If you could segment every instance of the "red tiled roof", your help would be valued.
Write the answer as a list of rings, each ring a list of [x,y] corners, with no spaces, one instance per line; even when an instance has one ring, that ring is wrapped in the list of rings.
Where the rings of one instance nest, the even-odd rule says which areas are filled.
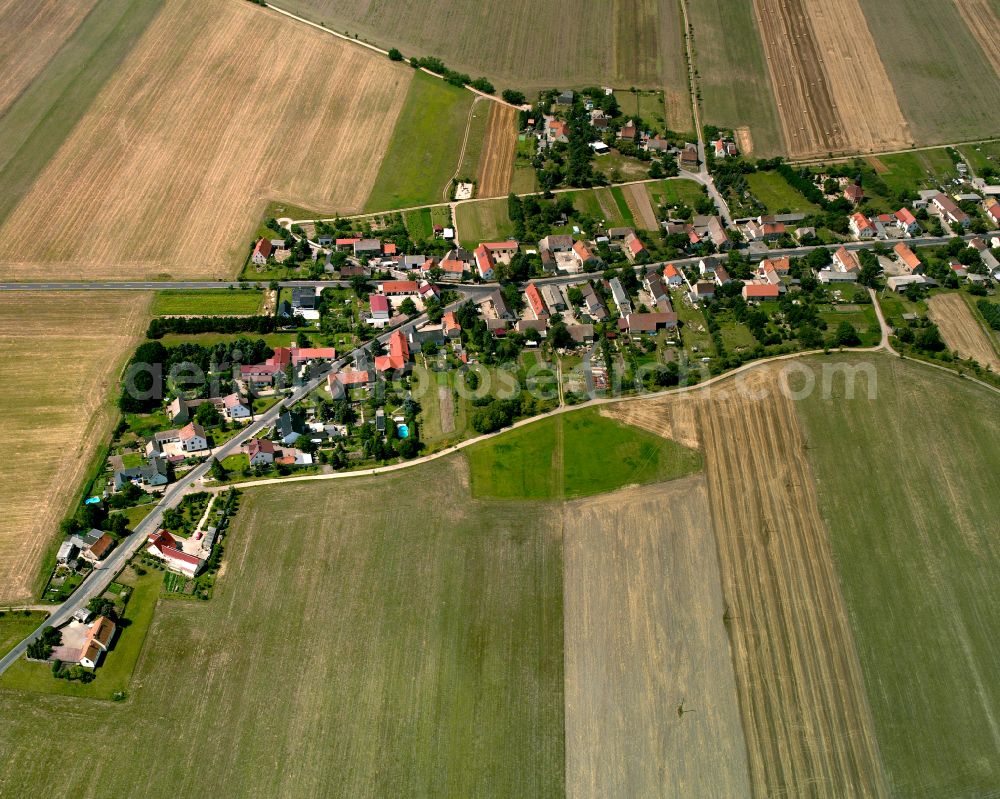
[[[766,284],[744,284],[743,292],[745,297],[750,298],[775,298],[779,296],[780,292],[778,285]]]
[[[260,254],[263,258],[267,258],[270,254],[272,250],[272,246],[269,239],[263,238],[260,238],[257,243],[254,250],[255,255]]]
[[[370,308],[372,312],[388,312],[389,308],[388,298],[380,294],[371,294],[369,300]]]
[[[546,306],[535,283],[528,283],[525,292],[527,298],[533,310],[537,317],[548,313]]]
[[[402,280],[388,280],[381,283],[383,294],[398,293],[416,293],[418,290],[418,285],[416,281]]]

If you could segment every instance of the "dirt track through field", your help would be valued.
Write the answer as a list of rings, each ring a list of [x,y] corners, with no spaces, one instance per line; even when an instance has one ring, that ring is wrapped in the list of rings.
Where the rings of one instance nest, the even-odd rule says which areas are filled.
[[[988,0],[953,0],[968,28],[979,44],[998,77],[1000,77],[1000,19],[995,9]]]
[[[18,96],[45,67],[48,62],[70,36],[98,0],[0,0],[0,31],[4,31],[4,46],[0,51],[0,117]]]
[[[491,102],[485,140],[478,164],[478,197],[499,197],[508,195],[513,169],[517,138],[515,123],[515,108]]]
[[[0,229],[0,264],[9,278],[30,279],[57,273],[64,278],[224,277],[233,275],[243,262],[267,198],[344,212],[361,206],[374,180],[413,72],[251,4],[214,0],[168,0],[120,69]]]
[[[991,337],[975,317],[961,294],[941,294],[933,297],[928,301],[929,317],[939,328],[942,336],[949,349],[957,351],[962,358],[972,358],[995,373],[1000,373],[1000,358],[997,353],[996,336]]]
[[[745,392],[726,397],[718,391],[700,407],[698,418],[704,446],[710,500],[715,528],[753,789],[756,796],[864,797],[888,795],[860,668],[832,558],[827,531],[819,515],[815,485],[805,453],[802,435],[791,401],[776,394],[762,400],[751,399]],[[762,372],[758,387],[774,386],[773,380]]]
[[[910,143],[908,129],[857,0],[754,0],[758,28],[761,34],[780,117],[791,157],[803,157],[848,150],[883,150],[906,146]]]
[[[0,295],[0,420],[7,442],[5,455],[0,464],[0,603],[28,598],[45,552],[80,485],[91,458],[109,434],[114,414],[110,399],[114,394],[118,368],[141,335],[146,323],[150,296],[131,292],[39,293],[14,292]]]
[[[607,797],[741,797],[749,793],[745,746],[729,646],[723,621],[723,604],[705,480],[701,475],[668,483],[630,489],[568,504],[564,516],[564,589],[566,721],[566,788],[569,799],[603,799]]]

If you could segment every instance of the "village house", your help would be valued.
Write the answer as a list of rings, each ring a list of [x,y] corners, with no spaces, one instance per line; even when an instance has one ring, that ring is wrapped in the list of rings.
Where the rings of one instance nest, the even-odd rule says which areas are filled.
[[[88,630],[80,654],[78,663],[83,667],[93,669],[98,666],[104,654],[108,652],[117,629],[116,625],[108,618],[100,616],[92,624]]]
[[[684,278],[681,272],[672,264],[667,264],[664,268],[663,275],[663,279],[668,286],[676,286],[681,284],[684,282]]]
[[[697,146],[692,143],[686,143],[680,154],[680,165],[685,168],[693,169],[697,169],[700,163]]]
[[[543,338],[545,337],[548,324],[547,319],[519,319],[514,326],[516,331],[523,334],[530,330],[534,330]]]
[[[98,539],[85,548],[81,548],[80,557],[91,563],[96,563],[104,559],[111,551],[114,547],[114,540],[108,533],[102,533]]]
[[[856,272],[860,271],[860,263],[856,254],[842,246],[832,255],[833,266],[836,271],[847,273]]]
[[[358,239],[353,242],[352,248],[354,256],[358,258],[365,257],[370,258],[382,255],[382,244],[380,240],[376,239]]]
[[[574,241],[572,236],[568,234],[552,234],[543,238],[538,242],[539,250],[548,250],[553,253],[565,252],[569,252],[573,249]]]
[[[250,466],[254,467],[270,465],[274,462],[275,450],[275,446],[272,441],[265,439],[258,439],[254,438],[248,444],[246,450]]]
[[[678,324],[678,315],[673,312],[655,312],[651,313],[630,313],[617,321],[619,330],[626,332],[631,336],[652,335],[662,329],[675,329]]]
[[[251,418],[253,414],[252,406],[249,401],[238,393],[235,392],[222,398],[222,402],[225,416],[232,421],[242,420]]]
[[[581,291],[587,315],[593,320],[599,322],[606,321],[609,316],[607,310],[593,288],[589,283],[584,283],[579,286]]]
[[[371,325],[377,327],[383,327],[389,323],[390,319],[390,303],[386,296],[379,294],[371,294],[369,297],[369,303],[370,315],[367,321]]]
[[[147,553],[164,561],[166,567],[189,578],[194,578],[198,573],[203,565],[203,561],[198,557],[184,552],[176,538],[166,530],[162,529],[148,535],[146,549]]]
[[[748,240],[753,241],[773,241],[781,238],[786,232],[785,224],[782,222],[778,222],[761,217],[756,219],[752,219],[747,222],[744,228],[744,232]]]
[[[583,344],[592,343],[594,339],[594,328],[592,324],[579,324],[575,325],[567,325],[567,330],[575,344]]]
[[[897,243],[893,249],[897,259],[902,265],[906,272],[910,274],[923,274],[925,267],[921,259],[904,243]]]
[[[373,382],[371,371],[364,369],[349,369],[327,375],[327,387],[334,399],[344,398],[351,388],[365,388]]]
[[[672,308],[667,290],[659,276],[656,272],[648,272],[644,278],[644,286],[649,294],[653,303],[659,311],[668,312],[672,310]]]
[[[568,143],[568,127],[565,121],[551,117],[546,117],[545,122],[545,141],[550,144],[559,143]]]
[[[541,292],[545,305],[553,312],[562,312],[566,310],[566,304],[560,289],[556,286],[547,284],[542,287]]]
[[[624,253],[630,262],[635,263],[641,257],[647,254],[647,250],[639,238],[632,232],[625,237],[624,242]]]
[[[893,215],[897,227],[904,232],[907,236],[911,236],[919,234],[921,229],[919,224],[914,215],[909,209],[904,207],[896,211]]]
[[[480,278],[485,281],[492,281],[495,277],[495,262],[489,250],[482,243],[474,252],[477,270]]]
[[[130,483],[135,484],[145,489],[163,486],[168,483],[168,468],[164,459],[157,457],[150,457],[145,465],[115,471],[113,477],[114,490],[119,491]]]
[[[335,240],[335,247],[337,251],[346,252],[354,252],[354,245],[362,240],[358,237],[340,237]]]
[[[620,316],[625,317],[633,312],[633,308],[628,294],[616,276],[609,281],[608,285]]]
[[[714,299],[716,287],[714,281],[704,280],[700,280],[695,283],[690,296],[692,301],[696,303],[702,301]]]
[[[492,292],[480,302],[480,306],[485,305],[493,312],[493,317],[500,320],[509,321],[515,320],[516,316],[509,308],[501,291],[498,289]]]
[[[720,252],[725,252],[732,248],[732,243],[729,238],[726,230],[721,220],[718,216],[710,216],[708,222],[708,235],[714,247]]]
[[[843,193],[843,197],[855,206],[859,205],[863,200],[865,195],[861,186],[856,183],[850,183],[845,186]]]
[[[572,247],[572,252],[575,260],[580,267],[584,268],[593,264],[596,264],[599,260],[585,244],[581,241],[575,241]]]
[[[546,320],[549,316],[549,312],[538,288],[534,283],[528,283],[525,289],[525,295],[529,305],[535,318],[539,320]]]
[[[406,335],[400,330],[396,330],[391,334],[389,342],[389,354],[376,356],[374,364],[377,372],[382,373],[401,370],[406,366],[410,358],[410,353]]]
[[[942,193],[938,193],[931,198],[931,205],[938,210],[945,222],[952,224],[957,224],[963,227],[968,227],[971,223],[970,217],[963,211],[958,206],[951,198]]]
[[[758,276],[761,281],[773,285],[782,285],[782,281],[789,276],[790,270],[790,257],[781,257],[779,258],[771,258],[763,260],[758,267]]]
[[[380,293],[388,297],[397,296],[412,296],[417,294],[419,290],[419,286],[416,281],[408,280],[387,280],[376,283]]]
[[[868,239],[875,238],[877,231],[869,218],[862,213],[858,212],[851,215],[849,222],[849,227],[852,233],[859,239]]]
[[[721,138],[711,142],[713,148],[714,158],[719,158],[734,157],[738,155],[738,149],[733,141]]]
[[[262,238],[257,241],[251,257],[252,262],[258,266],[265,266],[272,251],[272,246],[270,240]]]
[[[457,319],[456,314],[452,311],[447,311],[442,318],[442,325],[445,335],[449,338],[460,339],[461,335],[461,326]]]
[[[742,290],[743,299],[749,302],[767,300],[777,300],[780,295],[780,291],[779,286],[766,283],[758,283],[750,281],[745,281]]]

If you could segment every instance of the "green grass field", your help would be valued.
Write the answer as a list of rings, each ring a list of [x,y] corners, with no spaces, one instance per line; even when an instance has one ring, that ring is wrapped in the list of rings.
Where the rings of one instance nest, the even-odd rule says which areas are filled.
[[[857,398],[845,400],[841,381],[828,400],[817,395],[797,405],[807,433],[808,447],[863,670],[879,743],[895,796],[988,796],[1000,785],[1000,683],[998,679],[1000,612],[1000,541],[995,534],[997,498],[1000,493],[1000,430],[996,422],[997,397],[988,391],[931,368],[882,356],[838,356],[837,360],[853,364],[868,362],[876,366],[877,399],[869,400],[861,380]],[[925,415],[916,427],[904,409],[926,402],[929,396],[942,412]]]
[[[490,109],[493,103],[486,101],[481,101],[474,104],[468,124],[468,138],[462,161],[458,173],[459,179],[476,180],[480,158],[485,142],[485,138]]]
[[[253,315],[260,312],[263,302],[263,293],[256,290],[209,289],[203,290],[167,290],[155,292],[150,313],[155,316],[182,315]]]
[[[701,185],[689,180],[678,179],[676,180],[666,180],[645,184],[648,193],[655,209],[662,205],[670,207],[680,205],[686,205],[693,208],[700,198],[705,196],[706,192]]]
[[[547,418],[473,446],[466,450],[471,472],[473,494],[478,497],[548,499],[581,497],[615,490],[624,486],[669,480],[695,472],[700,468],[700,454],[679,444],[603,416],[595,409],[585,409]]]
[[[162,577],[158,570],[126,581],[134,588],[125,610],[125,622],[120,629],[114,646],[97,670],[95,680],[87,684],[54,678],[48,665],[29,662],[23,658],[14,664],[0,677],[0,689],[15,690],[21,692],[56,694],[72,697],[108,700],[117,692],[128,691],[134,671],[156,609]],[[3,714],[3,699],[0,695],[0,718]]]
[[[769,213],[776,213],[780,211],[810,213],[819,210],[817,206],[810,202],[799,192],[795,189],[777,172],[756,172],[746,176],[751,191],[766,207]]]
[[[977,144],[961,146],[957,149],[971,169],[977,172],[985,167],[991,167],[995,170],[1000,170],[1000,141],[994,141]]]
[[[610,191],[618,211],[618,213],[625,225],[629,227],[635,227],[635,219],[620,187],[612,187]]]
[[[694,31],[704,123],[727,128],[748,126],[753,140],[753,156],[767,157],[783,153],[784,142],[763,48],[755,21],[753,4],[740,0],[701,0],[689,4],[690,20]]]
[[[879,156],[878,161],[888,168],[888,172],[879,172],[879,176],[892,191],[936,188],[956,177],[957,171],[954,163],[944,148]]]
[[[452,86],[439,79],[417,72],[414,76],[396,126],[395,131],[366,205],[367,211],[380,211],[440,202],[447,199],[446,192],[457,166],[473,96],[469,91]]]
[[[558,505],[549,519],[537,516],[538,503],[481,503],[469,497],[463,461],[456,458],[395,477],[247,490],[227,538],[225,567],[208,602],[160,602],[128,701],[118,704],[0,690],[0,780],[5,796],[84,795],[96,785],[105,796],[175,797],[192,794],[226,796],[509,796],[560,797],[564,795],[563,646],[561,534]],[[65,744],[113,739],[115,751],[143,752],[169,741],[169,757],[66,757]],[[420,485],[435,485],[441,501],[430,503]]]
[[[0,221],[6,218],[24,195],[138,40],[161,6],[161,0],[100,0],[50,61],[0,119]]]
[[[640,117],[650,129],[663,134],[667,128],[665,113],[663,93],[659,91],[650,91],[618,89],[615,93],[622,114],[626,117]]]
[[[0,652],[6,653],[18,643],[25,638],[43,622],[47,614],[36,611],[0,611],[4,615],[0,616]]]
[[[472,248],[484,241],[505,240],[513,235],[514,227],[508,215],[506,198],[502,198],[459,204],[456,210],[456,225],[459,238],[464,247]]]
[[[404,216],[404,223],[411,238],[415,240],[422,240],[430,239],[433,234],[433,225],[431,217],[431,212],[429,208],[424,208],[415,211],[407,212]]]

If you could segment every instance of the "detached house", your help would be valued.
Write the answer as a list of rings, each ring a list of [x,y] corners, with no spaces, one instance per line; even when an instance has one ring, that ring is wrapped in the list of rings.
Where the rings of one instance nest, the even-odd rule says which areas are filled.
[[[376,356],[374,365],[377,372],[381,373],[403,369],[409,361],[410,356],[408,343],[405,335],[401,330],[396,330],[391,334],[389,344],[389,355]]]
[[[237,420],[248,419],[252,417],[253,413],[252,407],[248,400],[243,397],[239,394],[235,392],[226,396],[222,400],[225,416],[231,420]]]
[[[893,248],[895,255],[906,271],[910,274],[923,274],[924,270],[924,264],[918,256],[904,243],[897,243]]]
[[[970,217],[963,211],[958,206],[951,198],[942,193],[937,193],[931,200],[932,205],[937,209],[946,222],[951,223],[958,224],[963,227],[968,227],[971,223]]]
[[[912,212],[907,208],[904,207],[895,212],[893,215],[897,227],[909,236],[920,234],[920,226]]]
[[[665,283],[669,286],[676,286],[681,284],[684,282],[684,278],[680,271],[672,264],[667,264],[664,269],[663,276]]]
[[[536,319],[541,320],[548,319],[549,313],[544,300],[537,286],[533,283],[528,283],[525,289],[525,295],[529,305]]]
[[[834,269],[839,272],[850,273],[860,271],[860,263],[856,254],[842,246],[834,254],[832,258]]]
[[[147,553],[163,560],[167,567],[190,578],[194,578],[200,570],[203,564],[202,560],[183,551],[178,542],[167,530],[162,529],[148,535],[146,549]]]
[[[481,279],[485,281],[492,281],[495,277],[495,262],[489,250],[482,244],[477,248],[474,253],[477,271]]]
[[[247,453],[250,466],[254,467],[272,464],[274,462],[275,448],[274,444],[270,440],[264,439],[252,439],[247,446]]]
[[[117,629],[116,625],[108,618],[101,616],[96,619],[88,630],[81,650],[78,663],[83,667],[93,669],[97,667],[104,654],[109,651],[111,642]]]
[[[585,268],[589,265],[597,263],[599,260],[582,241],[578,241],[573,244],[572,251],[574,258],[581,268]]]
[[[642,242],[634,233],[630,233],[624,240],[624,252],[629,261],[634,263],[642,256],[648,254],[646,249]]]
[[[852,233],[859,239],[870,239],[875,237],[877,233],[876,228],[868,217],[860,212],[856,212],[850,216],[849,226]]]
[[[262,238],[257,241],[251,257],[252,262],[256,265],[261,266],[266,265],[269,257],[272,251],[272,246],[270,240]]]

